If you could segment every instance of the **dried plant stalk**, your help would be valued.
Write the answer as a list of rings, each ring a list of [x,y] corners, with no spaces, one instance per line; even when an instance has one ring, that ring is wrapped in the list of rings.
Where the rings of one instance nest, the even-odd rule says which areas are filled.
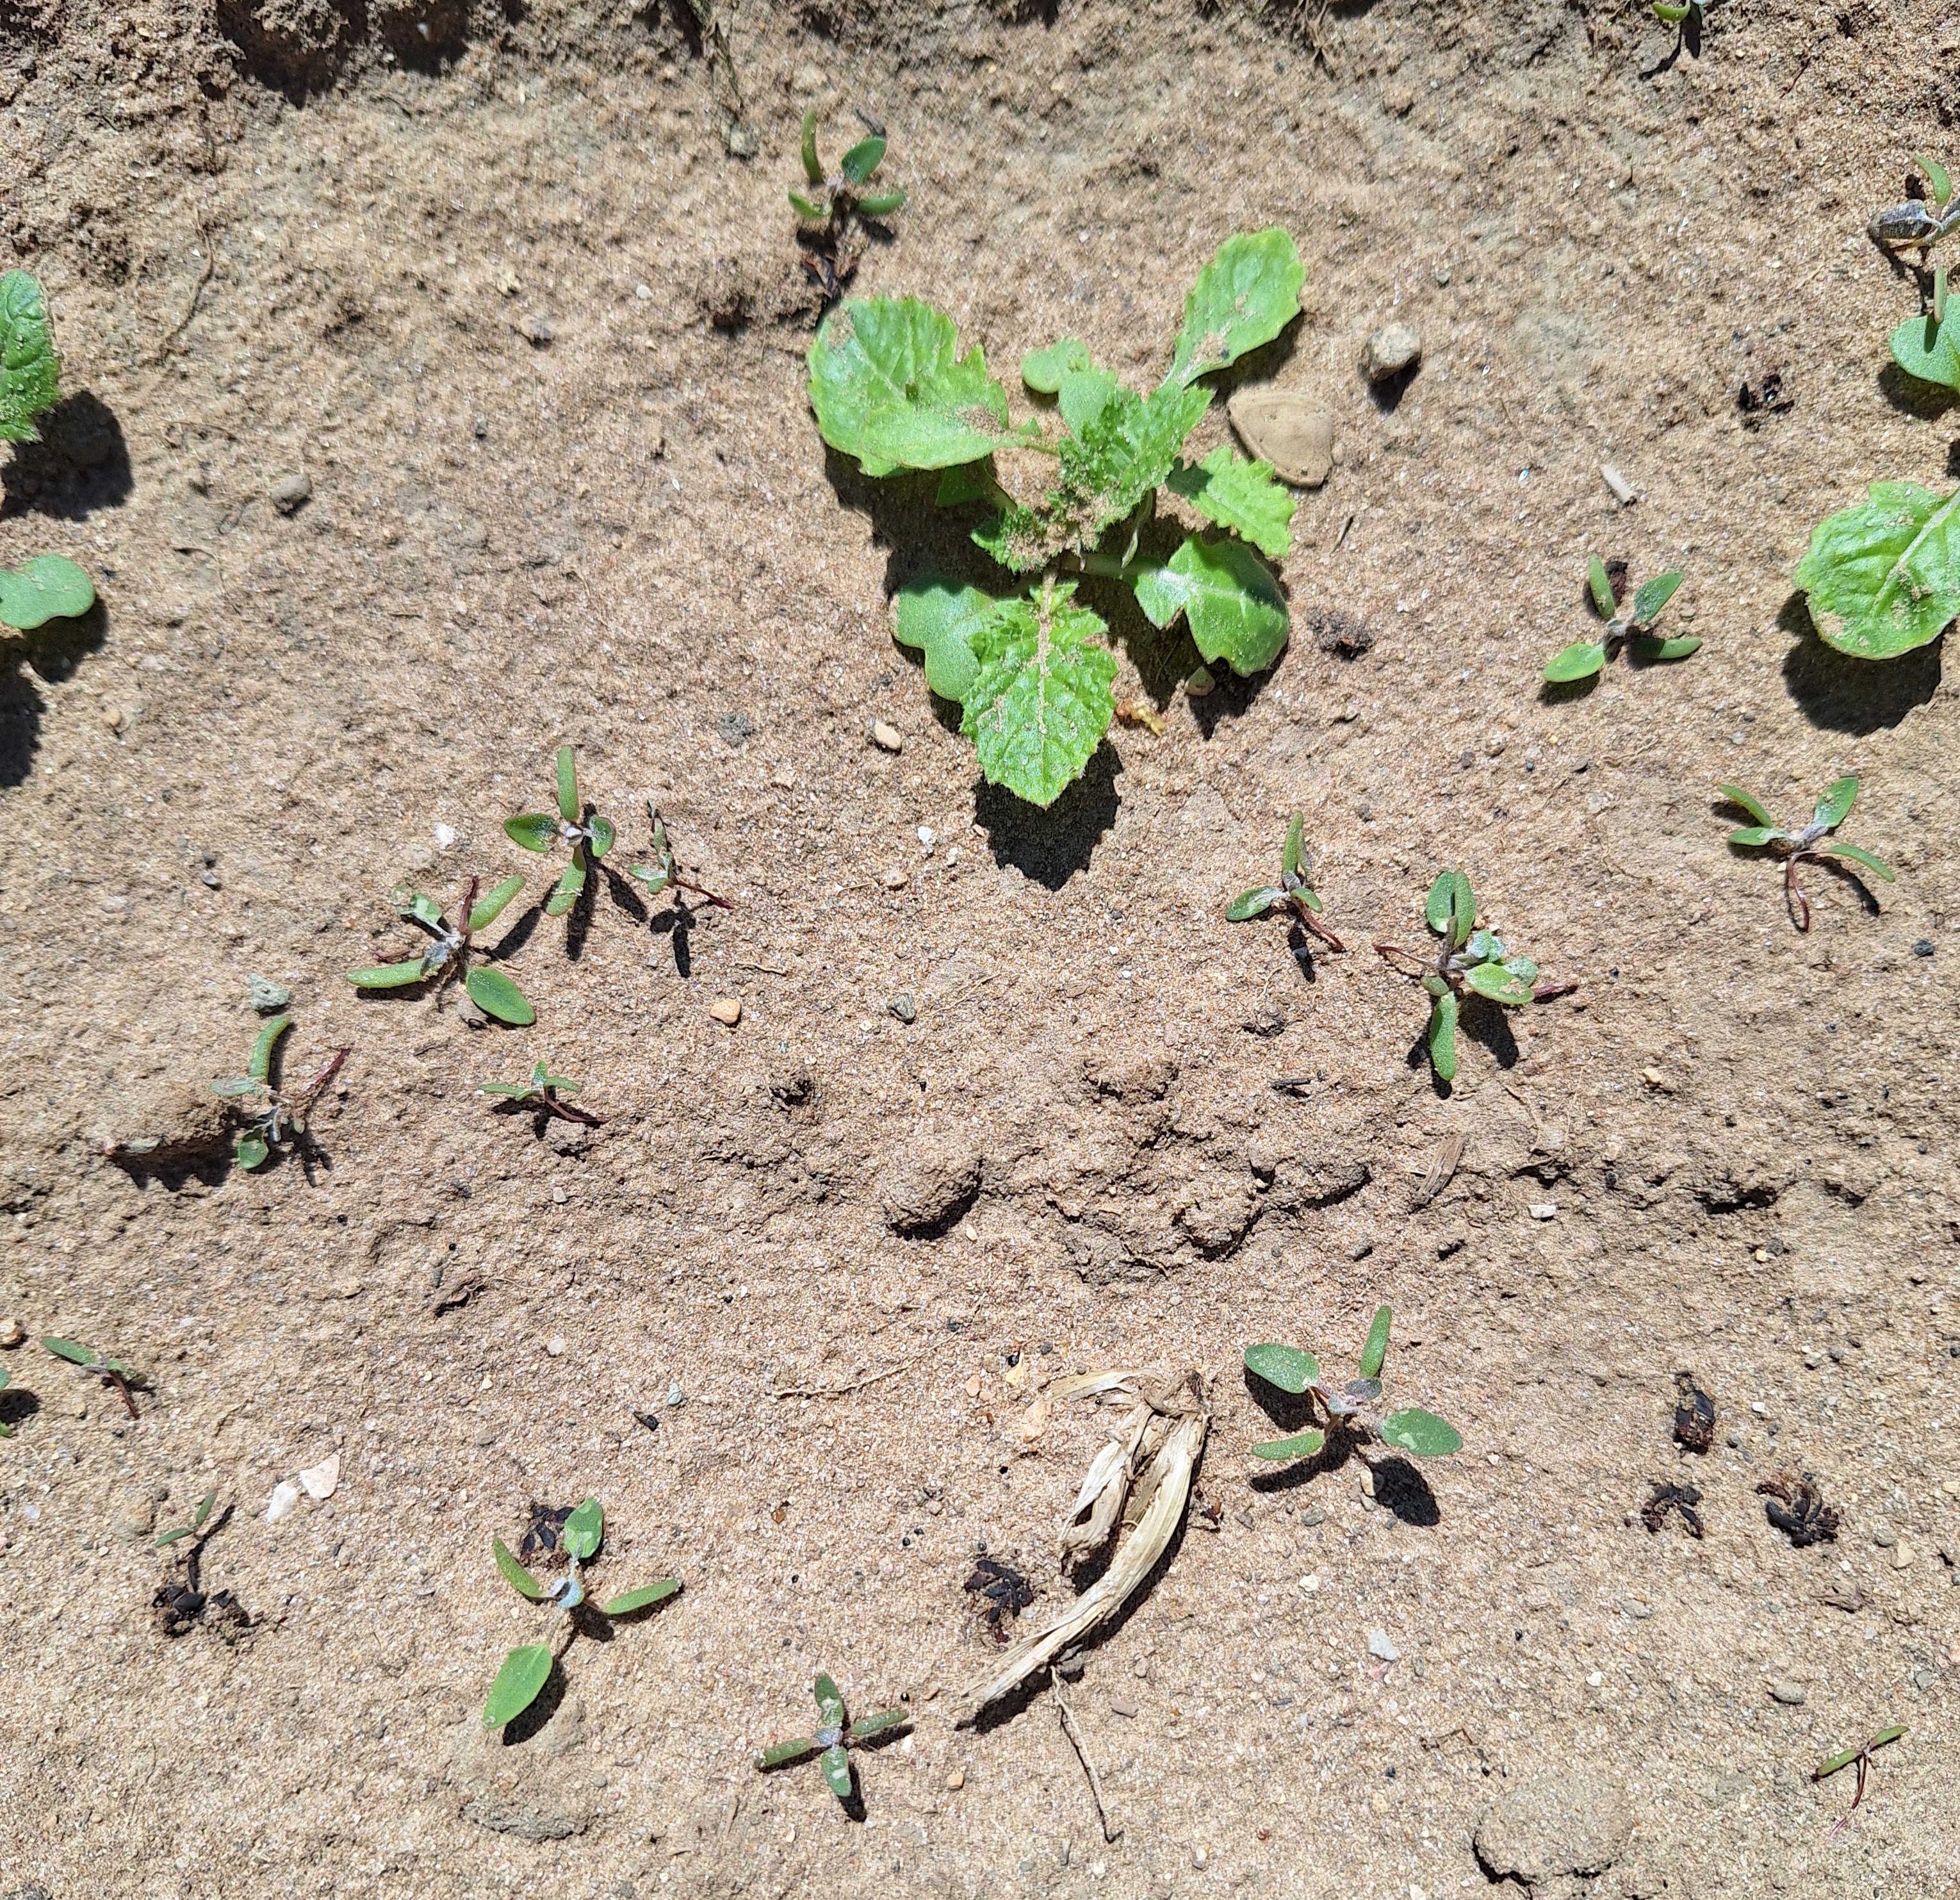
[[[1056,1382],[1050,1396],[1058,1398],[1119,1392],[1134,1402],[1110,1443],[1099,1453],[1060,1539],[1064,1561],[1106,1542],[1121,1517],[1131,1528],[1104,1574],[1054,1622],[1004,1651],[988,1674],[962,1692],[959,1721],[963,1727],[1115,1615],[1149,1575],[1183,1519],[1195,1465],[1208,1431],[1209,1418],[1201,1380],[1195,1371],[1179,1380],[1147,1370],[1109,1371]]]

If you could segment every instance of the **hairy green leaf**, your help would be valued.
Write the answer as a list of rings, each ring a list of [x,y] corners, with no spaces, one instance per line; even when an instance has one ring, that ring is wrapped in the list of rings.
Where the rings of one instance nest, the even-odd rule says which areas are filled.
[[[569,1514],[561,1535],[562,1545],[571,1557],[580,1562],[588,1562],[597,1555],[603,1536],[603,1513],[599,1499],[589,1496]]]
[[[1446,991],[1433,999],[1428,1032],[1428,1045],[1433,1071],[1437,1078],[1446,1083],[1454,1080],[1457,1069],[1456,1031],[1459,1009],[1455,993]]]
[[[1931,313],[1913,317],[1898,326],[1890,335],[1890,348],[1894,358],[1908,374],[1928,383],[1960,390],[1960,322],[1955,312],[1943,320]]]
[[[1631,625],[1643,628],[1650,625],[1681,586],[1684,575],[1678,571],[1663,574],[1643,584],[1637,591],[1630,617]]]
[[[895,637],[902,645],[924,651],[926,683],[931,691],[943,698],[963,702],[978,670],[972,644],[972,633],[999,607],[1000,602],[977,588],[934,576],[923,576],[902,586],[897,594]]]
[[[841,1800],[848,1802],[853,1794],[853,1770],[848,1754],[841,1743],[826,1749],[820,1760],[825,1778],[834,1794]]]
[[[1833,840],[1818,847],[1820,854],[1848,860],[1866,869],[1887,882],[1895,882],[1895,874],[1889,866],[1872,854],[1860,848],[1840,841]]]
[[[1253,234],[1240,234],[1227,239],[1199,275],[1185,302],[1182,325],[1176,342],[1170,377],[1182,387],[1276,338],[1300,313],[1299,292],[1307,276],[1289,233],[1277,226]]]
[[[1043,349],[1029,353],[1023,358],[1020,370],[1024,384],[1029,388],[1042,393],[1056,394],[1064,377],[1070,373],[1091,368],[1093,361],[1087,346],[1074,338],[1064,338]]]
[[[0,441],[31,442],[40,439],[32,419],[58,401],[59,364],[41,284],[30,273],[14,269],[0,275]]]
[[[243,1170],[251,1173],[263,1165],[269,1159],[270,1147],[264,1136],[255,1132],[249,1132],[239,1137],[234,1145],[234,1163]]]
[[[1080,441],[1116,395],[1119,386],[1116,377],[1110,372],[1091,366],[1070,371],[1062,379],[1058,393],[1058,406],[1070,434]]]
[[[1280,887],[1267,886],[1246,891],[1233,900],[1225,911],[1226,921],[1247,921],[1264,915],[1276,904],[1284,901],[1288,894]]]
[[[479,900],[469,912],[466,927],[473,933],[488,928],[522,888],[525,880],[520,875],[502,880]]]
[[[1726,800],[1745,811],[1761,826],[1772,832],[1775,829],[1774,820],[1764,805],[1752,794],[1738,785],[1726,782],[1720,782],[1716,788]]]
[[[548,1593],[544,1586],[527,1570],[501,1538],[493,1538],[493,1557],[501,1574],[521,1594],[533,1602],[544,1601]]]
[[[1153,625],[1168,629],[1181,611],[1185,615],[1195,644],[1208,662],[1226,662],[1241,676],[1251,676],[1273,664],[1290,633],[1288,608],[1271,571],[1249,548],[1236,541],[1207,543],[1195,536],[1187,537],[1166,564],[1144,569],[1133,581],[1139,605]]]
[[[813,1684],[813,1694],[820,1711],[820,1727],[826,1728],[841,1728],[845,1723],[846,1713],[845,1702],[833,1679],[827,1672],[818,1674]]]
[[[68,559],[55,554],[31,556],[15,569],[0,571],[0,625],[29,632],[56,618],[75,618],[89,611],[97,599],[92,583],[84,570]]]
[[[1055,588],[1039,603],[1025,599],[1003,603],[970,634],[977,670],[965,699],[962,731],[972,739],[985,778],[1034,804],[1046,807],[1084,769],[1113,718],[1115,658],[1096,638],[1106,629],[1101,618],[1073,603],[1073,582]]]
[[[1588,587],[1594,605],[1602,619],[1611,620],[1618,612],[1618,602],[1605,565],[1599,557],[1594,555],[1589,561],[1587,580]]]
[[[803,1760],[819,1751],[819,1745],[811,1738],[797,1738],[776,1743],[758,1752],[754,1759],[756,1768],[766,1771]]]
[[[483,1724],[486,1728],[499,1729],[528,1708],[543,1689],[554,1665],[550,1645],[539,1644],[514,1649],[507,1656],[492,1686],[484,1710]]]
[[[1454,912],[1456,883],[1463,874],[1450,870],[1437,874],[1426,898],[1425,915],[1429,929],[1440,935],[1449,932]]]
[[[1543,676],[1548,683],[1557,684],[1568,683],[1596,675],[1603,669],[1606,657],[1606,647],[1603,641],[1577,641],[1561,650],[1545,667]]]
[[[1011,437],[1005,390],[987,375],[983,353],[977,345],[963,358],[956,357],[956,329],[951,320],[916,298],[850,300],[828,313],[808,353],[810,397],[824,440],[832,447],[857,458],[867,476],[886,475],[899,468],[937,469],[980,460]]]
[[[470,969],[465,980],[466,992],[484,1013],[513,1026],[529,1026],[536,1021],[535,1011],[511,979],[501,971],[483,965]]]
[[[1459,870],[1454,873],[1451,891],[1452,947],[1461,948],[1475,931],[1477,905],[1474,891],[1466,874]]]
[[[1042,516],[1018,503],[1010,503],[998,516],[973,529],[971,539],[1002,565],[1017,572],[1027,572],[1042,568],[1052,560],[1055,552],[1049,524]]]
[[[1888,658],[1927,644],[1940,635],[1960,609],[1960,491],[1943,498],[1909,482],[1873,484],[1866,503],[1835,514],[1818,524],[1793,578],[1807,594],[1812,619],[1826,644],[1857,657]]]
[[[1239,534],[1273,560],[1284,559],[1290,549],[1290,524],[1297,504],[1293,493],[1274,479],[1271,464],[1240,458],[1229,445],[1220,444],[1196,467],[1179,461],[1167,476],[1166,485],[1191,501],[1195,509],[1214,523]]]
[[[1088,552],[1109,526],[1126,518],[1164,481],[1184,441],[1210,403],[1211,392],[1165,384],[1145,398],[1116,384],[1078,434],[1063,437],[1058,446],[1059,480],[1042,508],[1054,547]]]
[[[587,869],[583,842],[576,845],[545,908],[545,915],[554,918],[564,915],[573,908],[586,884]]]
[[[858,142],[846,151],[839,164],[843,176],[854,184],[863,184],[869,180],[883,160],[887,148],[887,142],[884,138],[872,135]]]
[[[1262,1459],[1276,1462],[1314,1456],[1324,1448],[1326,1434],[1319,1429],[1311,1429],[1282,1440],[1256,1443],[1251,1447],[1252,1456]]]
[[[346,979],[355,987],[367,989],[394,988],[412,985],[425,980],[428,972],[422,958],[386,966],[367,967],[346,972]]]
[[[1854,776],[1841,777],[1827,788],[1815,807],[1812,823],[1833,830],[1850,813],[1858,795],[1860,781]]]
[[[1483,963],[1472,966],[1464,975],[1468,988],[1493,1001],[1510,1007],[1519,1007],[1532,1001],[1532,987],[1530,982],[1521,979],[1500,963]]]
[[[1378,1377],[1386,1357],[1392,1322],[1392,1308],[1384,1304],[1376,1311],[1358,1362],[1359,1377],[1370,1380]]]
[[[1279,1343],[1262,1343],[1248,1348],[1243,1354],[1243,1365],[1257,1376],[1282,1391],[1298,1396],[1320,1381],[1320,1367],[1316,1357],[1309,1351]]]
[[[1421,1408],[1405,1408],[1389,1415],[1381,1421],[1378,1434],[1386,1443],[1420,1457],[1450,1456],[1462,1449],[1462,1435],[1454,1427],[1440,1417]]]
[[[851,1726],[850,1737],[854,1743],[893,1730],[909,1722],[909,1717],[902,1710],[890,1710],[876,1713],[854,1721]]]
[[[603,1613],[609,1617],[624,1617],[677,1594],[681,1587],[680,1580],[670,1578],[612,1597],[601,1606]]]

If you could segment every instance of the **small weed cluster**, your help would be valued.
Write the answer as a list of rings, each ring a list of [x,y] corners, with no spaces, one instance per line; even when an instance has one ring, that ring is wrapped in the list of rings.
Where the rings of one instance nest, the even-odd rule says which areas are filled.
[[[34,419],[59,401],[59,364],[42,285],[28,272],[14,269],[0,275],[0,442],[32,443],[40,439]],[[83,568],[63,556],[46,554],[31,556],[14,570],[0,570],[0,628],[30,632],[56,619],[77,617],[88,612],[96,600],[93,584]]]

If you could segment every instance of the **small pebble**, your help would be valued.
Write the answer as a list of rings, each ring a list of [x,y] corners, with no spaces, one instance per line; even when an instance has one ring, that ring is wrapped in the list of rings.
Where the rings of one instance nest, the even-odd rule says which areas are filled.
[[[953,1769],[946,1776],[945,1786],[950,1790],[956,1791],[964,1787],[966,1779],[966,1772],[963,1768]]]
[[[885,721],[880,720],[873,722],[870,734],[873,743],[880,749],[889,753],[897,754],[902,750],[903,738],[897,729]]]
[[[433,827],[433,834],[439,849],[447,851],[457,842],[459,835],[456,829],[444,823],[438,822]]]
[[[1600,466],[1600,473],[1602,479],[1618,501],[1623,506],[1630,506],[1637,500],[1637,494],[1621,471],[1612,463],[1604,463]]]
[[[1930,939],[1922,938],[1915,941],[1912,947],[1913,953],[1916,956],[1923,959],[1930,958],[1934,954],[1935,945]]]
[[[518,333],[536,348],[547,347],[554,339],[555,330],[550,319],[542,313],[530,313],[516,325]]]
[[[11,1350],[23,1345],[26,1337],[25,1329],[17,1318],[10,1318],[0,1323],[0,1348]]]
[[[1873,1531],[1873,1542],[1881,1548],[1892,1548],[1899,1542],[1897,1532],[1890,1525],[1881,1524]]]
[[[917,1011],[914,1000],[909,993],[902,992],[893,997],[888,1006],[891,1014],[902,1023],[909,1024],[915,1020]]]
[[[1419,334],[1411,325],[1399,322],[1389,324],[1369,336],[1360,360],[1363,374],[1372,385],[1382,384],[1406,371],[1419,361],[1423,349]]]
[[[1787,1679],[1777,1681],[1771,1686],[1770,1692],[1774,1700],[1783,1705],[1793,1707],[1803,1705],[1807,1700],[1806,1692],[1800,1686]]]
[[[546,1341],[544,1349],[548,1356],[556,1357],[562,1356],[566,1350],[566,1341],[562,1335],[555,1335]]]
[[[681,1386],[678,1382],[671,1382],[667,1396],[667,1403],[670,1408],[678,1408],[684,1402],[684,1395]]]
[[[892,867],[882,874],[879,881],[884,888],[892,890],[903,889],[909,882],[908,874],[902,867]]]
[[[1527,1211],[1532,1219],[1542,1221],[1548,1221],[1556,1217],[1558,1211],[1556,1204],[1548,1202],[1530,1203]]]
[[[310,476],[303,471],[286,475],[274,482],[268,491],[269,498],[277,511],[283,514],[290,515],[310,500],[313,490]]]
[[[112,705],[104,705],[101,709],[101,719],[106,728],[113,732],[119,732],[123,727],[126,716],[121,709]]]
[[[916,835],[921,846],[929,853],[937,842],[936,834],[931,826],[921,825],[917,828]]]
[[[1131,1718],[1135,1717],[1138,1711],[1138,1705],[1134,1701],[1120,1695],[1110,1698],[1109,1706],[1112,1713],[1118,1716]]]
[[[740,998],[733,997],[719,997],[711,1004],[709,1013],[716,1021],[732,1028],[738,1023],[741,1017],[743,1006]]]
[[[1352,1262],[1357,1262],[1367,1258],[1374,1252],[1375,1244],[1371,1239],[1363,1237],[1354,1243],[1348,1250],[1347,1257]]]
[[[262,1015],[276,1014],[286,1008],[292,999],[291,988],[254,974],[248,976],[248,1001],[253,1010]]]
[[[1895,1570],[1902,1570],[1911,1566],[1915,1560],[1916,1554],[1911,1543],[1901,1539],[1898,1542],[1892,1552],[1892,1564]]]
[[[1650,1605],[1636,1599],[1628,1598],[1621,1599],[1621,1606],[1623,1613],[1635,1620],[1645,1620],[1651,1617],[1653,1612]]]
[[[267,1522],[276,1524],[296,1508],[301,1494],[298,1486],[290,1481],[282,1481],[275,1488],[271,1495],[267,1511]]]
[[[1317,1594],[1320,1587],[1320,1580],[1316,1574],[1301,1577],[1297,1581],[1297,1587],[1303,1594],[1311,1596]]]
[[[1367,1648],[1370,1655],[1383,1662],[1392,1663],[1400,1660],[1400,1652],[1385,1631],[1376,1630],[1370,1631],[1367,1637]]]
[[[1726,1443],[1731,1448],[1739,1448],[1742,1443],[1742,1436],[1739,1428],[1731,1426],[1725,1434]]]

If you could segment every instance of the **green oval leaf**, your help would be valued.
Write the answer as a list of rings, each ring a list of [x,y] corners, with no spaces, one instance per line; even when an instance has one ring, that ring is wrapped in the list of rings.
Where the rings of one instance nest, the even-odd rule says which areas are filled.
[[[1058,406],[1069,433],[1080,441],[1118,393],[1118,380],[1111,373],[1093,366],[1071,370],[1062,379],[1058,394]]]
[[[818,1674],[813,1683],[813,1695],[820,1710],[820,1727],[839,1729],[845,1722],[845,1704],[833,1679],[827,1672]]]
[[[853,1770],[847,1753],[841,1743],[826,1749],[820,1759],[826,1783],[839,1800],[848,1802],[853,1793]]]
[[[924,652],[925,679],[930,690],[941,698],[963,702],[979,670],[972,644],[973,633],[1001,604],[978,588],[928,574],[908,583],[897,594],[895,637],[901,644]]]
[[[1420,1408],[1408,1408],[1390,1414],[1381,1421],[1378,1434],[1384,1443],[1418,1457],[1450,1456],[1461,1450],[1462,1441],[1459,1431],[1440,1417]]]
[[[587,865],[582,842],[575,848],[544,909],[547,917],[563,916],[574,907],[587,882]]]
[[[94,1366],[101,1356],[92,1348],[60,1337],[43,1337],[40,1342],[46,1349],[72,1363],[84,1366]]]
[[[1908,482],[1873,484],[1866,503],[1838,512],[1818,525],[1793,578],[1807,594],[1813,620],[1826,644],[1856,657],[1890,658],[1936,639],[1960,611],[1960,492],[1943,498]]]
[[[525,880],[520,876],[503,880],[480,900],[470,912],[467,923],[469,931],[473,933],[487,928],[523,887]]]
[[[811,222],[826,222],[830,214],[827,207],[791,189],[786,193],[788,199],[801,218]]]
[[[1392,1321],[1392,1309],[1384,1303],[1376,1312],[1358,1363],[1358,1373],[1362,1380],[1374,1380],[1379,1376],[1386,1357]]]
[[[1636,634],[1632,636],[1634,651],[1641,660],[1650,662],[1669,662],[1686,658],[1699,650],[1703,643],[1699,637],[1684,637],[1662,639],[1650,635]]]
[[[1733,783],[1718,783],[1716,788],[1726,800],[1745,811],[1761,826],[1772,833],[1775,830],[1774,822],[1763,804],[1746,790]]]
[[[542,813],[523,813],[505,820],[504,832],[514,842],[526,849],[539,852],[549,848],[558,836],[558,820],[552,816]]]
[[[156,1538],[154,1547],[160,1548],[167,1547],[194,1536],[193,1529],[187,1526],[180,1526]]]
[[[681,1588],[680,1580],[669,1578],[640,1589],[622,1593],[608,1600],[601,1606],[603,1613],[609,1617],[624,1617],[676,1595]]]
[[[1290,236],[1284,229],[1277,227],[1228,238],[1200,274],[1186,300],[1182,326],[1175,348],[1170,378],[1182,387],[1277,338],[1300,313],[1299,292],[1307,276]]]
[[[1291,816],[1283,845],[1282,857],[1283,876],[1289,879],[1300,876],[1303,859],[1304,813],[1296,811]]]
[[[1275,1462],[1314,1456],[1325,1447],[1325,1433],[1319,1430],[1309,1430],[1282,1440],[1257,1443],[1250,1448],[1252,1456]]]
[[[1320,1368],[1317,1359],[1309,1352],[1282,1344],[1262,1343],[1248,1348],[1242,1355],[1245,1367],[1265,1382],[1285,1392],[1298,1396],[1319,1382]]]
[[[566,823],[578,823],[582,810],[578,788],[574,750],[569,745],[558,747],[555,756],[555,785],[557,806],[560,816]]]
[[[1910,375],[1927,383],[1960,390],[1960,326],[1950,314],[1944,321],[1930,313],[1908,319],[1891,333],[1890,349],[1895,361]]]
[[[254,1132],[240,1136],[234,1146],[234,1162],[242,1170],[253,1171],[264,1165],[269,1157],[269,1146],[264,1137]]]
[[[862,215],[874,218],[886,217],[902,208],[908,199],[908,193],[901,189],[887,193],[858,198],[856,201],[857,209]]]
[[[1453,1081],[1457,1071],[1456,1030],[1459,1014],[1459,1004],[1453,992],[1447,991],[1433,1000],[1428,1033],[1428,1045],[1433,1068],[1437,1078],[1446,1083]]]
[[[1850,861],[1860,865],[1887,882],[1895,882],[1895,874],[1889,866],[1872,854],[1853,845],[1834,840],[1820,847],[1821,854]]]
[[[882,161],[888,147],[886,138],[873,135],[858,142],[848,150],[839,163],[843,176],[854,184],[862,184],[869,179]]]
[[[1764,846],[1780,835],[1774,826],[1758,826],[1735,829],[1729,833],[1726,842],[1733,845],[1754,848]]]
[[[1509,1007],[1519,1007],[1532,1001],[1532,984],[1519,978],[1500,963],[1482,963],[1474,966],[1465,972],[1465,981],[1470,988],[1490,1000]]]
[[[832,447],[857,458],[867,476],[886,475],[898,468],[937,469],[979,460],[1011,436],[1004,388],[987,375],[983,353],[976,345],[963,358],[956,355],[956,333],[951,319],[915,298],[849,300],[827,314],[808,353],[809,394],[824,440]]]
[[[1543,677],[1550,683],[1567,683],[1597,675],[1603,668],[1607,654],[1604,641],[1580,641],[1565,647],[1545,665]]]
[[[610,821],[602,816],[596,816],[590,821],[588,844],[590,855],[594,859],[602,858],[612,848],[616,836],[616,829]]]
[[[756,1754],[753,1762],[758,1769],[768,1770],[802,1760],[818,1752],[818,1744],[810,1738],[795,1738],[773,1745]]]
[[[816,115],[814,110],[808,110],[803,116],[801,128],[800,157],[807,180],[812,184],[821,184],[823,180],[823,172],[818,153],[816,136]]]
[[[1236,540],[1208,543],[1194,536],[1187,538],[1166,564],[1144,570],[1134,581],[1138,603],[1154,625],[1167,629],[1183,612],[1195,643],[1208,663],[1223,661],[1244,677],[1270,667],[1286,643],[1290,629],[1287,606],[1271,571],[1252,549]]]
[[[346,972],[346,980],[356,987],[365,989],[385,988],[409,985],[423,981],[428,972],[422,960],[417,959],[389,966],[368,967]]]
[[[52,619],[78,617],[91,609],[97,597],[88,574],[72,561],[54,554],[31,556],[18,568],[0,571],[0,625],[23,631],[33,630]]]
[[[501,1728],[530,1706],[544,1688],[552,1669],[552,1652],[548,1644],[516,1648],[508,1654],[492,1686],[484,1710],[483,1723],[486,1728]]]
[[[59,359],[56,352],[43,290],[37,279],[25,271],[11,270],[0,276],[0,441],[32,442],[40,439],[32,419],[59,400]]]
[[[1823,792],[1815,808],[1812,823],[1834,830],[1848,815],[1855,805],[1860,785],[1857,777],[1847,775],[1835,781]]]
[[[1045,605],[1024,599],[1002,602],[969,635],[976,661],[976,673],[965,698],[962,731],[973,740],[985,777],[1032,804],[1046,807],[1083,771],[1113,718],[1115,658],[1096,638],[1106,629],[1099,616],[1073,603],[1074,583],[1055,587]]]
[[[501,1575],[525,1597],[534,1602],[543,1601],[547,1593],[544,1586],[527,1569],[501,1538],[493,1538],[493,1558]]]
[[[1630,624],[1643,628],[1651,625],[1680,587],[1685,577],[1679,571],[1667,572],[1645,583],[1638,589],[1630,617]]]
[[[588,1562],[597,1555],[603,1536],[603,1513],[599,1499],[589,1496],[568,1515],[560,1539],[564,1548],[578,1562]]]
[[[1282,888],[1268,886],[1249,890],[1233,899],[1223,913],[1227,921],[1242,921],[1262,916],[1288,895]]]
[[[910,1718],[903,1710],[891,1710],[876,1713],[856,1720],[850,1727],[850,1740],[854,1743],[892,1730],[908,1723]]]
[[[1087,345],[1074,338],[1064,338],[1043,349],[1029,353],[1023,358],[1020,366],[1021,377],[1027,387],[1043,394],[1058,393],[1064,377],[1071,373],[1088,370],[1093,367],[1093,358]]]
[[[1602,619],[1611,621],[1618,612],[1618,603],[1605,564],[1599,557],[1594,555],[1589,561],[1587,578],[1588,588],[1595,607]]]
[[[1236,533],[1274,561],[1284,559],[1290,549],[1290,525],[1297,504],[1292,492],[1274,479],[1272,465],[1262,461],[1249,461],[1237,455],[1228,444],[1220,444],[1197,467],[1179,463],[1169,471],[1166,485],[1191,502],[1195,509],[1217,525]]]
[[[535,1012],[511,977],[493,968],[479,966],[469,969],[464,984],[468,995],[485,1014],[513,1026],[529,1026],[536,1021]]]

